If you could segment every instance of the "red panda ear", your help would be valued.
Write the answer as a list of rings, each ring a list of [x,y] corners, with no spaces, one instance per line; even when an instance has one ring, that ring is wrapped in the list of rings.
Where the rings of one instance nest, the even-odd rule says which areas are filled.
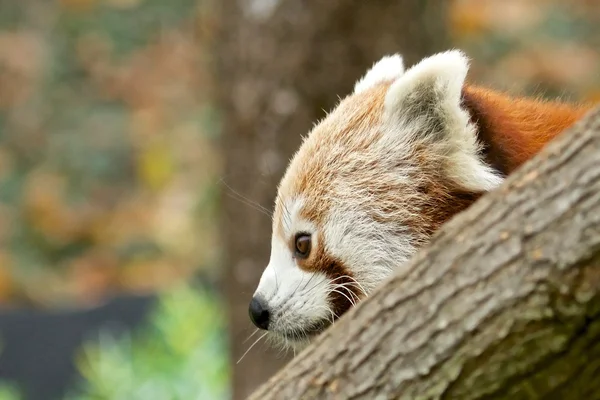
[[[354,94],[359,93],[380,83],[397,79],[404,73],[404,66],[402,57],[398,54],[395,54],[384,57],[373,65],[362,78],[357,81],[354,88]]]
[[[407,70],[405,74],[391,85],[386,95],[384,103],[384,119],[389,135],[398,135],[405,143],[422,143],[445,162],[445,170],[447,177],[465,189],[475,191],[487,191],[497,186],[502,180],[499,174],[484,163],[480,156],[475,127],[470,121],[468,112],[461,107],[462,90],[468,70],[469,62],[465,54],[457,49],[437,54],[427,58]]]
[[[406,71],[404,75],[390,86],[385,99],[385,111],[389,118],[397,118],[408,120],[423,118],[435,118],[444,121],[437,121],[445,125],[457,118],[447,118],[454,116],[460,109],[460,103],[461,93],[469,67],[468,59],[462,51],[455,50],[436,54],[424,59]],[[441,128],[434,124],[432,128],[436,127]]]

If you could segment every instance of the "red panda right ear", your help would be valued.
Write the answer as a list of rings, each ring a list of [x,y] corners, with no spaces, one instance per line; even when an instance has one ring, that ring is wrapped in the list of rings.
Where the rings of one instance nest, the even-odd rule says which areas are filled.
[[[383,118],[388,127],[387,132],[391,141],[402,141],[409,147],[416,143],[421,143],[436,157],[444,162],[444,168],[447,178],[452,180],[465,189],[476,192],[492,190],[502,182],[502,177],[481,159],[479,146],[474,125],[470,121],[469,113],[462,107],[462,91],[469,66],[468,58],[464,53],[458,50],[439,53],[424,59],[409,69],[391,85],[385,97]]]
[[[354,94],[359,93],[380,83],[397,79],[404,73],[404,66],[402,57],[398,54],[395,54],[384,57],[373,65],[368,71],[360,80],[356,82],[354,89]]]
[[[393,83],[386,94],[385,103],[385,112],[389,118],[398,118],[409,121],[415,119],[426,118],[437,118],[442,126],[431,126],[441,131],[448,127],[443,125],[453,124],[454,117],[460,110],[461,93],[468,71],[470,61],[462,51],[454,50],[439,53],[424,59],[406,71],[404,75]]]

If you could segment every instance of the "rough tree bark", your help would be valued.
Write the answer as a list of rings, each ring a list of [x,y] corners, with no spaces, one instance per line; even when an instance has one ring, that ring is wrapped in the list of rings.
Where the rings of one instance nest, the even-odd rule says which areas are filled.
[[[234,191],[270,210],[276,191],[276,186],[293,151],[297,149],[302,135],[338,101],[338,97],[350,92],[354,83],[372,63],[386,53],[401,52],[408,65],[434,52],[446,49],[446,2],[417,0],[385,1],[320,0],[304,1],[219,0],[214,2],[218,8],[219,32],[215,41],[217,95],[224,125],[222,143],[224,160],[222,229],[226,270],[223,286],[228,298],[233,364],[259,335],[244,343],[253,330],[247,315],[248,303],[267,261],[270,247],[271,219],[243,202]],[[267,347],[256,346],[233,370],[234,399],[245,398],[289,359],[277,356]]]
[[[509,178],[501,188],[485,196],[469,209],[446,224],[427,247],[370,297],[348,313],[251,397],[255,399],[484,399],[600,399],[600,108],[553,142],[533,160]]]

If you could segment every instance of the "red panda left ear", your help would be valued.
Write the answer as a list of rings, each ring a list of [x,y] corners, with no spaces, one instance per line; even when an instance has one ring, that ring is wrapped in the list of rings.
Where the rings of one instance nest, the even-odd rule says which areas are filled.
[[[354,89],[354,94],[359,93],[376,85],[383,82],[398,79],[404,72],[404,66],[402,57],[398,54],[395,54],[384,57],[373,65],[368,71],[360,80],[356,82]]]
[[[388,127],[387,131],[400,136],[402,141],[408,143],[422,143],[433,152],[436,152],[445,163],[444,167],[447,176],[465,189],[479,192],[491,190],[501,183],[502,179],[498,173],[484,163],[480,156],[480,148],[477,141],[476,128],[470,121],[468,112],[462,108],[461,101],[462,89],[468,72],[469,64],[467,56],[459,50],[453,50],[436,54],[423,60],[411,68],[391,85],[385,97],[383,118]]]

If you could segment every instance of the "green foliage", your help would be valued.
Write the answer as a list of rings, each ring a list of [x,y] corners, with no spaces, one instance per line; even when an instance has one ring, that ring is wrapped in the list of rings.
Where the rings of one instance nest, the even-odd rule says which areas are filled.
[[[185,287],[181,287],[163,294],[151,319],[150,326],[137,334],[117,338],[105,332],[100,337],[98,342],[87,344],[77,361],[78,368],[85,380],[81,393],[69,395],[70,400],[110,399],[115,400],[151,400],[228,399],[229,381],[229,367],[226,355],[225,326],[222,316],[222,305],[206,291]]]
[[[0,386],[0,400],[21,400],[22,398],[17,388],[13,385],[5,383],[1,383]]]
[[[17,386],[7,381],[0,380],[0,400],[21,400],[22,397],[20,391]],[[4,349],[5,345],[3,341],[2,337],[0,337],[0,354]]]

